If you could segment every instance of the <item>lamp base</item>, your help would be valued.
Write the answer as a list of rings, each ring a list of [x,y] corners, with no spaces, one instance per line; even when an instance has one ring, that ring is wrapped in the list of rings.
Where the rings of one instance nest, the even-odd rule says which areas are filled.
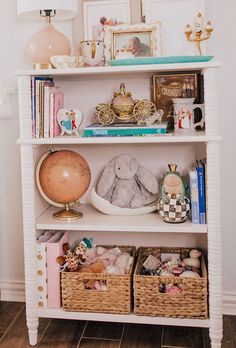
[[[45,23],[43,29],[38,32],[30,39],[27,52],[28,60],[33,63],[34,67],[38,69],[42,69],[53,68],[50,61],[50,57],[56,55],[71,55],[71,48],[69,39],[62,33],[56,30],[51,23]]]

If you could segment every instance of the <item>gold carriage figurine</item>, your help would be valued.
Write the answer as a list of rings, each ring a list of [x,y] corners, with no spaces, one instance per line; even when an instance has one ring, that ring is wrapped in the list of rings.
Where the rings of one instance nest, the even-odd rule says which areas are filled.
[[[114,93],[114,96],[112,102],[107,104],[105,103],[99,103],[96,107],[95,117],[97,122],[103,125],[109,125],[115,123],[129,122],[136,123],[142,123],[148,118],[153,115],[157,112],[155,105],[151,102],[146,99],[140,100],[133,100],[131,93],[126,91],[125,84],[121,82],[119,91]]]

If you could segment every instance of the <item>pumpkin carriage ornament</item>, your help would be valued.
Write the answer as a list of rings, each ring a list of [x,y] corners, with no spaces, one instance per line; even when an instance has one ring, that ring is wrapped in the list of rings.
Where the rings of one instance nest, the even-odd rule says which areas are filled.
[[[186,189],[187,185],[183,182],[180,176],[180,173],[176,171],[177,165],[173,163],[168,164],[169,170],[165,175],[161,187],[160,197],[158,201],[158,208],[159,214],[162,220],[166,222],[173,223],[177,223],[184,222],[187,218],[190,212],[190,201],[186,194]]]
[[[126,91],[125,84],[121,82],[119,91],[114,93],[113,101],[109,103],[100,103],[96,106],[96,110],[95,115],[96,121],[102,125],[110,125],[116,123],[124,123],[129,122],[142,124],[147,119],[157,113],[157,120],[160,116],[156,109],[155,104],[151,102],[146,99],[138,100],[133,100],[131,93]]]

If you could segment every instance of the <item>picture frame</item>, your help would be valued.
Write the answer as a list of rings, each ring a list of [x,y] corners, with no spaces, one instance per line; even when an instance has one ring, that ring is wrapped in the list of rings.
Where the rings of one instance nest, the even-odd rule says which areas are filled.
[[[155,105],[157,109],[162,109],[164,112],[163,121],[167,121],[167,116],[173,112],[172,108],[173,108],[172,98],[180,98],[184,97],[195,98],[195,102],[198,103],[202,102],[201,93],[201,77],[200,73],[194,72],[180,72],[178,73],[156,74],[152,76],[152,101]],[[185,95],[182,94],[185,93]]]
[[[195,18],[200,11],[204,18],[205,12],[205,0],[141,0],[141,11],[142,21],[146,23],[152,23],[160,20],[162,27],[162,40],[163,44],[162,51],[163,56],[198,55],[197,49],[195,44],[187,41],[184,32],[186,25],[189,24],[193,27]],[[205,54],[205,43],[202,44],[203,54]]]
[[[130,25],[105,26],[104,38],[105,52],[104,52],[106,61],[116,59],[117,52],[124,50],[131,51],[135,58],[140,57],[154,57],[161,56],[161,27],[160,22],[150,24],[142,23]]]
[[[93,1],[87,0],[83,2],[83,22],[84,36],[84,40],[103,40],[104,36],[104,25],[115,25],[123,23],[129,24],[131,21],[131,15],[130,0],[102,0],[98,1],[92,0]]]

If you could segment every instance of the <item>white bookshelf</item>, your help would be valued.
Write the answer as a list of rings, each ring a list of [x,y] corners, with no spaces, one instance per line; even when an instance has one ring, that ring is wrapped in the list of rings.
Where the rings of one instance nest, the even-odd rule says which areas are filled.
[[[219,149],[221,137],[218,132],[217,97],[217,69],[222,64],[212,61],[207,63],[167,64],[157,65],[107,67],[43,70],[35,70],[17,71],[19,89],[20,137],[22,177],[22,196],[24,231],[25,265],[27,320],[30,344],[34,346],[37,342],[38,318],[42,317],[87,320],[95,320],[134,323],[202,327],[209,327],[212,348],[220,348],[222,336],[222,318],[221,295],[222,288],[221,275],[221,266],[220,181],[220,172]],[[85,232],[93,237],[101,243],[109,241],[125,245],[128,238],[133,241],[133,245],[141,246],[143,242],[148,240],[149,246],[153,243],[172,246],[181,246],[187,244],[194,247],[201,241],[207,250],[209,283],[209,319],[203,320],[195,319],[166,318],[137,316],[133,314],[123,315],[96,313],[67,312],[62,309],[41,309],[37,308],[36,285],[35,242],[38,231],[45,229],[59,229],[71,231],[71,236],[80,235]],[[85,203],[78,208],[84,213],[83,219],[70,222],[57,221],[52,218],[52,214],[57,208],[47,206],[39,194],[35,184],[35,164],[40,155],[48,150],[49,145],[61,148],[71,148],[86,157],[93,175],[93,185],[96,180],[96,172],[112,157],[120,151],[126,151],[138,156],[139,161],[150,165],[152,170],[160,170],[159,176],[163,175],[169,160],[175,161],[186,174],[190,164],[191,159],[195,159],[202,154],[207,156],[207,181],[208,213],[207,225],[199,225],[193,224],[189,221],[181,224],[169,224],[162,222],[156,212],[139,216],[109,216],[98,211],[89,204],[87,195],[84,196]],[[79,103],[87,122],[98,101],[106,100],[108,91],[111,95],[118,86],[118,81],[128,83],[130,91],[134,89],[138,95],[147,95],[147,87],[150,83],[150,78],[153,74],[172,71],[200,71],[204,76],[204,88],[206,127],[205,132],[177,132],[173,135],[142,137],[85,138],[72,136],[65,136],[48,139],[44,138],[36,139],[32,137],[31,110],[31,94],[30,83],[31,77],[36,75],[51,76],[60,84],[65,93],[65,99],[69,105]],[[96,80],[100,86],[98,90]]]

